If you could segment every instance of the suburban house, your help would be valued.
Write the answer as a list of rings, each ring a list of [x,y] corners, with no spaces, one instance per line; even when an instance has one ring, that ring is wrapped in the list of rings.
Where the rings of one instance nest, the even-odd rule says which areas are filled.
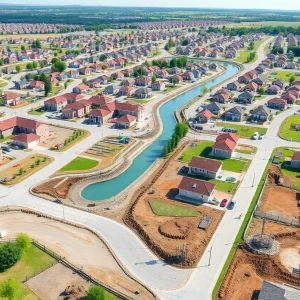
[[[291,160],[291,167],[295,169],[300,169],[300,151],[296,151],[298,152],[294,152],[294,154]]]
[[[118,96],[125,96],[129,97],[133,95],[134,93],[134,88],[132,87],[127,86],[122,86],[119,90],[118,92]]]
[[[145,76],[139,76],[141,77],[137,77],[135,80],[135,85],[138,86],[147,86],[151,84],[151,79],[149,77]]]
[[[240,106],[236,106],[230,109],[225,112],[225,118],[228,122],[229,121],[241,122],[243,118],[243,110]]]
[[[26,148],[24,149],[32,148],[36,146],[40,143],[40,136],[34,133],[30,133],[26,134],[27,133],[22,133],[12,138],[13,144],[21,148]]]
[[[244,92],[242,93],[238,96],[237,101],[240,103],[246,103],[250,104],[252,103],[254,99],[254,95],[250,92]]]
[[[272,95],[277,95],[281,92],[281,88],[277,85],[272,85],[268,87],[266,91],[267,94]]]
[[[15,84],[15,88],[20,90],[25,89],[29,87],[29,83],[28,81],[24,79],[25,80],[17,81],[19,82],[14,82]]]
[[[162,81],[154,81],[156,82],[152,83],[152,87],[151,85],[153,91],[164,91],[166,88],[166,86],[164,82]]]
[[[89,88],[86,84],[82,83],[73,88],[73,93],[81,94],[82,93],[86,93]]]
[[[257,84],[257,85],[261,87],[265,85],[266,83],[266,78],[261,76],[256,78],[251,82],[253,82]]]
[[[210,154],[212,156],[226,158],[231,158],[237,146],[239,138],[236,134],[230,133],[220,133],[216,139],[216,141],[212,147],[212,150]]]
[[[252,115],[252,119],[253,121],[264,122],[269,120],[271,115],[271,111],[270,108],[269,108],[264,105],[261,105],[253,109]]]
[[[282,284],[268,281],[264,280],[263,283],[262,288],[261,288],[257,297],[257,300],[293,300],[300,299],[300,290],[289,285]]]
[[[258,88],[258,86],[255,82],[251,82],[245,86],[244,91],[256,92]]]
[[[198,122],[203,124],[206,123],[214,116],[212,112],[211,112],[207,109],[205,109],[203,110],[196,115],[196,119]]]
[[[143,99],[148,98],[152,95],[150,91],[147,87],[143,87],[136,89],[134,93],[134,96],[139,99]]]
[[[224,89],[222,89],[218,91],[211,97],[212,100],[216,102],[223,103],[227,102],[229,100],[229,96],[230,96],[228,91]]]
[[[237,81],[232,82],[227,84],[227,89],[231,91],[239,91],[241,88],[241,86],[239,82]]]
[[[278,79],[274,81],[273,80],[272,85],[276,85],[280,87],[280,89],[283,89],[284,87],[284,82],[285,81],[281,80]]]
[[[135,79],[133,78],[128,78],[130,79],[126,79],[121,82],[121,86],[128,86],[133,87],[135,84]]]
[[[30,80],[29,83],[29,87],[33,89],[44,89],[44,82],[42,81],[34,80]]]
[[[119,92],[120,86],[113,84],[106,86],[104,90],[105,94],[117,94]]]
[[[66,105],[62,110],[62,118],[67,119],[80,118],[89,113],[90,109],[90,102],[87,100],[80,100],[80,101]]]
[[[70,104],[76,102],[80,100],[84,97],[82,94],[68,93],[62,95],[56,96],[45,101],[44,100],[44,104],[45,110],[50,111],[60,111],[68,104]]]
[[[5,94],[4,94],[2,98],[2,102],[4,106],[15,106],[19,104],[20,99],[20,95],[19,95],[15,93],[9,92]]]
[[[107,122],[112,116],[113,111],[102,109],[95,109],[91,111],[90,110],[89,117],[88,115],[90,124],[91,123],[98,124],[103,124]]]
[[[0,122],[0,134],[4,136],[5,137],[12,135],[18,135],[23,133],[26,134],[33,133],[39,136],[40,138],[40,142],[42,142],[48,138],[49,136],[49,129],[48,125],[41,123],[37,121],[25,118],[19,117],[13,117],[11,118],[10,118]]]
[[[188,165],[189,169],[188,173],[192,175],[201,176],[207,178],[211,178],[216,179],[219,174],[221,170],[222,166],[222,162],[221,161],[204,158],[198,157],[193,157],[191,161]]]
[[[267,100],[268,107],[275,109],[285,110],[284,109],[286,108],[287,104],[287,100],[279,98],[273,98],[268,101]]]
[[[210,182],[197,179],[195,179],[187,177],[183,177],[179,185],[178,189],[179,191],[176,197],[177,199],[190,203],[194,204],[199,205],[204,202],[208,202],[214,194],[215,190],[215,184],[214,184]]]
[[[204,107],[204,109],[208,110],[215,115],[216,115],[220,114],[223,109],[221,105],[219,103],[213,102],[209,104]]]
[[[281,98],[287,100],[287,103],[290,104],[294,104],[295,101],[298,97],[298,93],[295,91],[290,91],[288,90],[287,92],[281,95]]]
[[[136,123],[137,118],[134,116],[128,114],[113,120],[112,122],[116,124],[114,125],[118,128],[124,128],[126,129],[131,127],[135,125]]]

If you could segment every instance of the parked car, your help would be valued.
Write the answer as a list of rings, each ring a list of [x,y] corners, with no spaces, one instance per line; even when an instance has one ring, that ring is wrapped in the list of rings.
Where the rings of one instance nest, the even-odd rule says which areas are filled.
[[[295,112],[294,115],[300,115],[300,110],[299,110]]]
[[[265,137],[265,135],[264,134],[260,134],[259,137],[259,139],[264,139]]]
[[[257,132],[255,132],[252,137],[252,139],[257,140],[259,139],[259,133]]]
[[[64,203],[62,201],[62,200],[57,198],[54,202],[60,204]]]
[[[227,208],[229,209],[233,209],[236,203],[236,202],[232,200],[229,204]]]
[[[6,151],[7,152],[11,152],[12,151],[11,147],[7,145],[3,145],[2,147],[1,145],[1,149]]]
[[[221,202],[220,207],[225,207],[227,203],[228,200],[227,199],[223,199]]]

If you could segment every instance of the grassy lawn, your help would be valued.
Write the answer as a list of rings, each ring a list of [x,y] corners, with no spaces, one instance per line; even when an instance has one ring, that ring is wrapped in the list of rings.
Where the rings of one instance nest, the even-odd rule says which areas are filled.
[[[247,51],[242,51],[238,52],[238,56],[234,59],[235,62],[246,63],[249,55],[251,51],[245,50]],[[253,62],[257,59],[257,55],[256,55],[253,61],[251,62]]]
[[[134,98],[127,98],[127,100],[134,102],[138,104],[146,104],[152,99],[147,100],[143,100]]]
[[[164,92],[164,93],[168,93],[173,91],[179,88],[181,86],[175,86],[177,85],[173,86],[166,86],[166,88]]]
[[[295,74],[297,73],[294,71],[273,71],[277,73],[277,75],[271,75],[272,80],[278,79],[283,80],[288,82],[290,78],[290,77],[294,76],[295,78],[295,80],[300,80],[300,76],[296,76]]]
[[[76,137],[61,148],[57,150],[54,151],[62,152],[67,150],[74,146],[74,145],[78,143],[90,135],[90,132],[85,130],[79,130],[83,133],[80,135],[78,135],[77,139]],[[71,139],[74,136],[70,136]]]
[[[63,172],[68,171],[72,171],[87,170],[95,168],[99,163],[98,161],[86,158],[81,157],[77,157],[68,164],[63,167],[60,171]]]
[[[20,288],[17,297],[14,299],[39,299],[33,292],[22,283],[27,277],[31,276],[39,271],[51,266],[55,262],[54,258],[50,257],[49,255],[42,251],[38,248],[31,244],[31,245],[23,254],[19,262],[17,262],[14,266],[2,273],[0,273],[0,282],[10,277],[15,278],[20,284]]]
[[[5,169],[0,172],[0,180],[2,180],[6,179],[5,185],[13,185],[22,181],[44,167],[52,162],[53,160],[52,158],[44,155],[38,154],[36,154],[28,157],[18,162],[16,162],[16,164]]]
[[[219,123],[218,121],[217,126],[228,128],[233,128],[238,130],[237,135],[244,138],[251,138],[255,132],[258,132],[260,134],[266,134],[267,130],[267,128],[251,126],[240,125],[236,124],[220,122]]]
[[[15,136],[12,135],[10,135],[5,137],[1,139],[0,138],[0,142],[3,143],[8,140],[9,140]]]
[[[2,88],[8,85],[8,82],[1,80],[0,81],[0,88]]]
[[[222,161],[222,170],[224,170],[239,173],[246,171],[249,166],[250,162],[249,160],[245,160],[229,159],[214,157],[209,156],[210,151],[211,153],[211,148],[214,142],[208,141],[204,141],[206,142],[201,142],[195,146],[194,147],[190,147],[183,153],[179,159],[180,160],[184,162],[189,163],[194,156],[199,156]]]
[[[290,140],[298,142],[300,142],[300,132],[298,131],[292,130],[290,129],[292,124],[295,124],[300,125],[300,116],[296,115],[294,115],[285,119],[280,128],[278,133],[279,137],[286,140]]]
[[[152,199],[148,201],[154,214],[159,215],[157,216],[162,216],[183,217],[191,217],[198,216],[199,212],[193,209],[188,208],[180,206],[174,204],[170,204],[159,200]]]
[[[44,108],[44,106],[38,106],[40,107],[30,109],[28,112],[28,114],[35,115],[41,115],[45,113]]]

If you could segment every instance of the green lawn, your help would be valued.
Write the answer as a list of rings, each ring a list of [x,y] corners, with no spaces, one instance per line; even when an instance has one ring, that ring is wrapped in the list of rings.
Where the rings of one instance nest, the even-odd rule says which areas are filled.
[[[152,199],[148,201],[154,214],[158,215],[159,216],[163,216],[182,217],[191,217],[198,216],[199,212],[193,209],[188,208],[173,204],[171,204],[158,200]]]
[[[249,55],[251,51],[245,50],[247,51],[244,51],[238,52],[238,56],[234,59],[234,61],[242,63],[246,63]],[[257,54],[256,53],[255,58],[250,62],[254,62],[257,58]]]
[[[129,100],[138,104],[146,104],[152,99],[146,100],[138,99],[134,98],[127,98],[127,100]]]
[[[44,106],[41,106],[37,108],[34,108],[28,111],[28,114],[35,115],[41,115],[45,113],[44,108]]]
[[[28,277],[33,275],[41,270],[51,266],[55,261],[55,259],[51,257],[47,254],[31,244],[31,245],[23,254],[19,262],[17,262],[14,266],[2,273],[0,273],[0,282],[10,277],[15,278],[20,284],[20,288],[16,299],[39,299],[33,292],[22,283]]]
[[[288,82],[289,81],[290,77],[294,76],[295,78],[295,80],[300,80],[300,76],[296,76],[296,72],[294,71],[273,71],[277,73],[277,75],[271,75],[272,79],[272,80],[279,79],[283,80]]]
[[[292,130],[290,129],[292,124],[296,124],[300,125],[300,116],[296,115],[293,115],[285,119],[280,128],[278,133],[279,137],[286,140],[290,140],[298,142],[300,142],[300,132],[298,131]]]
[[[0,88],[2,88],[8,85],[8,82],[1,80],[0,81]]]
[[[209,156],[210,151],[211,153],[211,148],[214,143],[215,142],[209,141],[204,141],[206,142],[201,142],[195,146],[194,147],[190,147],[183,153],[179,159],[180,160],[184,162],[189,163],[194,156],[199,156],[222,161],[222,169],[225,170],[233,172],[240,173],[244,171],[246,171],[249,166],[250,162],[249,160],[245,160],[229,159],[214,157]]]
[[[98,161],[86,158],[81,157],[77,157],[68,164],[63,167],[60,171],[62,172],[69,171],[80,171],[92,169],[96,167],[99,163]]]
[[[179,88],[181,86],[175,86],[177,85],[173,86],[166,86],[166,90],[163,92],[167,93],[171,92]]]
[[[237,135],[244,138],[251,138],[255,132],[258,132],[260,134],[266,134],[267,130],[267,128],[262,127],[248,126],[235,124],[229,123],[219,122],[218,121],[217,126],[228,128],[233,128],[238,130]]]

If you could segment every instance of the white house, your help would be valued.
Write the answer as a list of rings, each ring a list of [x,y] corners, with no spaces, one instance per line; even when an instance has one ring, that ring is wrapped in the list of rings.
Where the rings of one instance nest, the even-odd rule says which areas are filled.
[[[191,161],[188,166],[189,166],[189,174],[201,176],[207,178],[216,178],[219,174],[221,170],[222,164],[222,162],[220,161],[209,159],[198,157],[193,157]]]

